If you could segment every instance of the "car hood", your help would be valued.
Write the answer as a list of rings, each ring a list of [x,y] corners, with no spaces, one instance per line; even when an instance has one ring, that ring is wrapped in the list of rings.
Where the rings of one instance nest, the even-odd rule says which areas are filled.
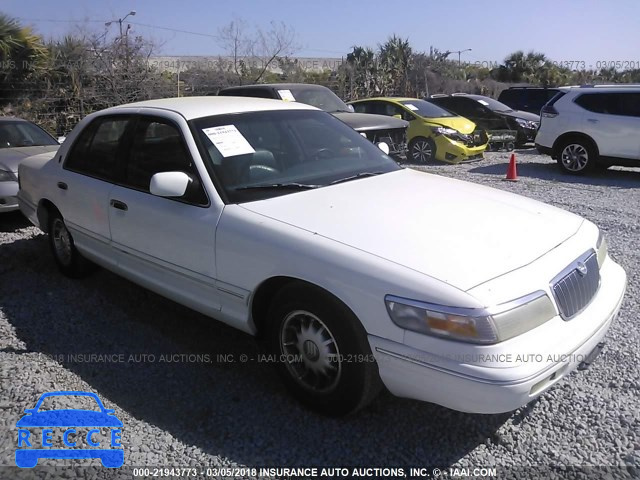
[[[396,118],[383,115],[361,113],[349,112],[336,112],[331,114],[357,131],[381,130],[399,128],[407,128],[409,124],[407,121]]]
[[[17,427],[99,427],[119,427],[123,426],[122,422],[115,416],[100,412],[85,410],[62,409],[60,410],[53,410],[35,413],[23,416],[16,424]]]
[[[244,204],[246,209],[369,253],[438,279],[465,291],[473,287],[532,262],[570,237],[578,230],[583,220],[576,215],[524,197],[471,183],[407,169],[326,187]]]
[[[514,110],[510,112],[496,112],[502,115],[515,118],[520,118],[529,121],[540,122],[540,116],[529,112],[517,110]]]
[[[4,148],[0,149],[0,169],[7,170],[14,172],[18,172],[18,166],[21,161],[27,157],[49,152],[54,152],[61,146],[57,145],[50,145],[46,146],[36,146],[22,147]]]
[[[465,134],[471,134],[476,128],[476,124],[466,118],[459,116],[454,117],[430,118],[423,117],[426,122],[430,124],[435,124],[455,129],[459,132]]]

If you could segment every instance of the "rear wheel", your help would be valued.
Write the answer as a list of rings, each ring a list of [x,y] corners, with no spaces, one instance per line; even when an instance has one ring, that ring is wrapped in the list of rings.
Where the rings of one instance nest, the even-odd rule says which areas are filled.
[[[66,226],[62,217],[57,211],[50,214],[49,229],[49,241],[52,253],[60,271],[65,275],[74,278],[78,278],[88,275],[95,265],[82,256],[76,248],[72,237]]]
[[[423,164],[435,159],[436,150],[436,146],[432,139],[421,137],[417,137],[409,142],[409,151],[410,159],[415,163],[419,163]]]
[[[558,149],[558,163],[565,172],[576,175],[584,174],[594,169],[597,161],[597,154],[595,149],[590,142],[581,138],[570,138],[562,142]]]
[[[339,416],[354,412],[368,404],[379,391],[381,384],[375,362],[364,329],[355,316],[344,304],[323,290],[303,284],[293,284],[280,291],[272,303],[268,317],[267,346],[271,355],[277,360],[276,367],[285,385],[292,395],[308,407],[327,415]]]

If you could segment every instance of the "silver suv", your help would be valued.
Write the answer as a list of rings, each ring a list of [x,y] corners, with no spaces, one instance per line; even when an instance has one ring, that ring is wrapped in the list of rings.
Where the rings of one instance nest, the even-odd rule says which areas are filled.
[[[640,166],[640,85],[599,85],[595,86],[561,87],[560,92],[541,109],[541,124],[535,139],[536,147],[540,153],[546,154],[557,160],[563,170],[572,174],[582,174],[599,167],[606,168],[613,165],[632,166]]]

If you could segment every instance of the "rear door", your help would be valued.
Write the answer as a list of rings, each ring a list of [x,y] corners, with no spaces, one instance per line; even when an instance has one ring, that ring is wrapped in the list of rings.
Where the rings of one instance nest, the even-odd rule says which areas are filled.
[[[109,195],[109,215],[113,248],[118,256],[118,268],[122,274],[166,296],[211,316],[221,308],[215,284],[216,269],[215,254],[215,231],[222,209],[210,202],[201,181],[201,174],[193,158],[197,151],[191,152],[183,134],[189,127],[175,119],[147,115],[137,118],[129,155],[125,163],[121,185],[114,186]],[[152,195],[149,190],[151,177],[157,172],[180,171],[190,176],[192,181],[185,195],[179,198],[166,198]]]
[[[582,130],[596,141],[601,156],[607,156],[631,159],[637,159],[640,155],[640,116],[639,93],[631,92],[596,92],[592,93],[584,93],[575,99],[575,103],[586,112],[582,117]]]
[[[95,256],[112,265],[116,262],[110,254],[109,195],[118,177],[118,163],[126,155],[127,145],[127,132],[132,120],[131,115],[114,115],[100,117],[92,121],[78,136],[64,160],[63,168],[56,180],[56,188],[59,195],[55,202],[62,215],[78,249],[84,254],[90,257]]]

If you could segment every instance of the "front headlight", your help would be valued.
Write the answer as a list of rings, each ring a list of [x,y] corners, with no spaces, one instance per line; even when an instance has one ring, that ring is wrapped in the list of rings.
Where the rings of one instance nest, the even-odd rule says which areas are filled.
[[[539,125],[538,123],[534,121],[530,121],[519,118],[515,118],[516,122],[521,126],[525,128],[532,129],[537,129]]]
[[[440,135],[454,135],[458,134],[457,130],[451,128],[443,127],[437,127],[433,128],[433,133]]]
[[[461,308],[444,306],[387,295],[385,301],[388,313],[394,323],[404,329],[439,337],[479,344],[494,344],[522,334],[546,322],[556,315],[556,311],[549,297],[542,290],[534,293],[491,308]]]
[[[597,259],[599,267],[601,267],[608,253],[608,247],[607,243],[606,238],[600,229],[596,246],[597,254]]]
[[[4,170],[0,170],[0,182],[13,181],[17,181],[17,179],[13,172]]]

